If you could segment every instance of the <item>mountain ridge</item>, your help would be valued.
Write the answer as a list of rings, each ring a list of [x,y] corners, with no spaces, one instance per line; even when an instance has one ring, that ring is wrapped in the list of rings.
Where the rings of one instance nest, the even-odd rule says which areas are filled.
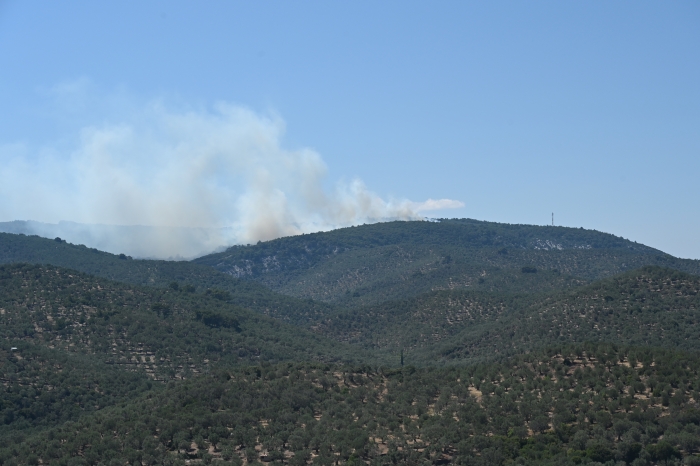
[[[56,240],[0,233],[0,398],[0,463],[15,465],[219,464],[223,466],[250,464],[464,464],[476,466],[606,464],[644,466],[695,464],[700,460],[700,282],[695,263],[614,236],[572,228],[555,232],[559,237],[542,236],[547,227],[493,225],[467,221],[380,224],[235,248],[234,253],[264,265],[265,253],[280,250],[279,270],[268,260],[266,272],[237,279],[204,263],[138,260]],[[336,235],[343,237],[348,250],[339,250]]]
[[[200,257],[194,263],[208,265],[233,276],[259,282],[280,293],[346,307],[358,307],[438,289],[468,288],[487,289],[497,292],[523,292],[552,290],[559,286],[542,282],[538,285],[519,285],[523,270],[544,270],[571,277],[584,283],[647,265],[660,265],[700,275],[700,261],[679,259],[655,249],[605,233],[575,228],[501,224],[464,219],[444,219],[437,222],[392,222],[352,227],[326,232],[288,237],[248,246],[235,246],[223,252]]]

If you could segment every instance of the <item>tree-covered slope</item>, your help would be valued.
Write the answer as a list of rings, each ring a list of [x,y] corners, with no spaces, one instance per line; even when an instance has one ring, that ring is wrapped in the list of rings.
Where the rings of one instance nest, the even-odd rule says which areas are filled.
[[[363,346],[398,362],[402,349],[408,362],[421,365],[478,361],[564,342],[604,341],[638,345],[649,345],[693,350],[700,347],[700,277],[664,268],[648,266],[644,268],[563,292],[540,294],[500,294],[463,290],[445,290],[430,292],[402,300],[389,301],[346,311],[313,326],[315,331],[335,339]]]
[[[250,271],[241,270],[241,274],[258,274],[273,270],[279,267],[289,270],[308,267],[324,260],[330,255],[352,250],[401,244],[405,245],[450,246],[475,249],[496,247],[503,248],[549,250],[576,249],[628,249],[643,253],[662,253],[657,250],[612,235],[589,230],[560,227],[544,227],[529,225],[513,225],[465,219],[442,219],[438,221],[393,221],[339,229],[326,232],[294,236],[258,243],[255,247],[235,246],[223,252],[208,255],[194,261],[201,263],[236,266],[235,260],[251,260]],[[277,262],[259,263],[262,258],[277,256]]]
[[[502,225],[470,221],[396,222],[283,239],[230,250],[223,256],[204,257],[198,263],[132,260],[56,240],[0,234],[0,313],[0,464],[7,464],[221,464],[286,464],[649,465],[700,463],[700,285],[696,261],[684,261],[613,236],[584,230]],[[249,266],[239,279],[230,264]],[[270,291],[265,284],[298,297],[294,298]]]
[[[471,288],[500,292],[550,291],[571,284],[571,277],[583,283],[610,276],[646,265],[661,265],[700,275],[700,261],[678,259],[655,249],[608,234],[583,229],[501,224],[464,219],[454,220],[379,223],[313,234],[283,238],[250,246],[235,246],[226,251],[196,259],[195,263],[208,265],[233,276],[256,280],[279,292],[354,307],[376,303],[438,289]],[[525,284],[520,280],[523,270],[540,270],[558,273],[562,277],[554,280],[551,275],[543,274]]]
[[[0,263],[23,263],[46,264],[69,268],[93,275],[130,284],[165,288],[176,282],[180,288],[194,287],[196,291],[203,292],[208,289],[217,289],[227,291],[231,294],[230,301],[244,307],[293,323],[306,324],[333,313],[335,309],[327,304],[283,295],[273,292],[266,287],[253,281],[237,279],[206,266],[185,262],[154,260],[135,260],[123,255],[116,255],[79,245],[74,245],[58,239],[52,240],[35,236],[27,236],[20,234],[0,233]]]
[[[12,264],[0,266],[0,339],[11,344],[20,341],[73,353],[92,355],[107,364],[147,373],[157,380],[179,379],[204,370],[218,363],[236,364],[260,361],[305,360],[349,361],[359,357],[361,352],[299,328],[245,309],[227,302],[228,295],[223,292],[198,293],[180,290],[133,286],[110,281],[70,270],[47,265]]]
[[[291,363],[216,371],[169,388],[155,396],[149,393],[130,403],[113,407],[0,449],[0,460],[25,464],[73,462],[77,464],[216,464],[324,464],[451,464],[495,466],[511,464],[538,465],[612,464],[625,465],[698,464],[700,443],[700,360],[696,353],[589,345],[555,348],[490,364],[464,367],[384,370],[380,369]]]
[[[128,401],[147,391],[159,389],[159,385],[144,373],[127,371],[118,366],[106,365],[100,358],[67,352],[21,341],[13,341],[14,347],[7,341],[2,341],[0,349],[0,429],[0,443],[16,441],[34,431],[76,420],[84,414],[97,411],[120,402]]]
[[[146,392],[153,396],[169,383],[186,380],[222,366],[226,367],[283,361],[347,362],[377,360],[364,351],[228,303],[229,294],[220,290],[198,293],[190,289],[157,288],[128,285],[49,265],[11,264],[0,266],[0,424],[0,444],[18,443],[27,436],[131,400]]]
[[[418,352],[417,357],[425,361],[470,359],[495,354],[516,354],[526,350],[556,343],[595,341],[694,350],[700,349],[700,277],[664,268],[648,266],[643,269],[600,281],[578,290],[562,294],[545,296],[528,306],[517,306],[511,312],[503,313],[491,323],[479,327],[468,327],[437,345]]]

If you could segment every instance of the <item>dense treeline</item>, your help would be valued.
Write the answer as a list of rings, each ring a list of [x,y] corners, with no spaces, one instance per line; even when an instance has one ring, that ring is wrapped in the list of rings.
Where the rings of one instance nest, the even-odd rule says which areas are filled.
[[[439,289],[466,289],[497,293],[527,293],[552,291],[580,286],[588,283],[590,279],[574,276],[569,272],[589,274],[583,270],[564,271],[571,264],[588,264],[595,253],[583,251],[550,252],[534,251],[520,251],[511,253],[506,259],[496,249],[484,250],[456,250],[450,247],[432,248],[425,246],[416,246],[409,249],[403,246],[385,246],[374,248],[349,251],[341,255],[332,257],[308,269],[271,272],[253,278],[279,292],[300,297],[305,297],[343,307],[354,308],[404,298]],[[534,264],[540,271],[536,274],[522,274],[523,264]],[[639,266],[649,263],[639,255]],[[617,272],[619,267],[612,267]]]
[[[697,323],[700,319],[700,278],[672,270],[650,267],[590,285],[569,293],[550,295],[504,295],[459,291],[439,291],[402,301],[386,303],[344,313],[313,325],[314,332],[354,346],[343,346],[231,304],[229,293],[215,288],[201,294],[175,284],[166,289],[132,287],[49,266],[0,266],[2,334],[9,339],[28,339],[73,351],[107,355],[109,362],[144,369],[160,378],[183,377],[190,369],[201,370],[210,361],[225,360],[238,363],[247,361],[319,358],[367,360],[373,362],[398,362],[398,352],[405,349],[408,362],[416,365],[481,360],[563,342],[603,341],[693,349],[700,345]]]
[[[494,364],[465,367],[388,369],[291,363],[219,370],[167,388],[156,397],[149,393],[134,402],[109,408],[26,439],[23,443],[0,449],[0,456],[5,464],[121,464],[183,464],[187,459],[219,464],[265,463],[278,464],[456,464],[479,465],[527,464],[545,465],[602,464],[698,464],[700,443],[700,359],[698,355],[657,349],[590,345],[555,348],[543,353],[528,354]]]

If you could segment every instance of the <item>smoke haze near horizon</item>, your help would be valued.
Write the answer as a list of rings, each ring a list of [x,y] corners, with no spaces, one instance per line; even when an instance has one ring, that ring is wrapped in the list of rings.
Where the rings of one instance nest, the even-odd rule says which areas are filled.
[[[340,181],[328,188],[326,166],[320,155],[311,149],[288,150],[281,146],[286,125],[277,115],[261,115],[243,107],[221,102],[211,110],[173,111],[157,101],[115,123],[82,126],[73,141],[37,147],[21,143],[0,145],[0,156],[4,162],[0,168],[0,221],[35,220],[33,233],[46,236],[63,228],[65,239],[112,252],[122,252],[136,257],[189,258],[230,245],[251,243],[287,236],[391,219],[416,220],[424,218],[423,212],[463,207],[463,202],[445,199],[414,202],[403,199],[384,199],[367,188],[361,180]],[[142,226],[140,234],[127,234],[139,229],[119,229],[123,226]],[[50,226],[61,221],[77,222],[80,226],[68,223]]]

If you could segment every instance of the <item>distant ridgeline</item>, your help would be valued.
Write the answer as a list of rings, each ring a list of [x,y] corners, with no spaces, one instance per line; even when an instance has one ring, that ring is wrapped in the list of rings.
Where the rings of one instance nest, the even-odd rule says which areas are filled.
[[[202,257],[192,262],[211,266],[232,276],[256,280],[281,293],[354,307],[441,289],[467,288],[501,292],[536,292],[567,288],[574,282],[581,284],[647,265],[658,265],[700,275],[700,261],[678,259],[655,249],[608,234],[584,229],[501,224],[464,219],[456,220],[449,219],[436,222],[417,221],[381,223],[312,234],[282,238],[251,246],[235,246],[223,252]],[[543,271],[535,278],[524,278],[524,273],[535,274]]]
[[[228,291],[236,304],[297,324],[312,325],[345,308],[355,309],[408,298],[442,290],[472,290],[499,295],[545,293],[572,289],[594,281],[648,265],[660,266],[700,275],[700,261],[679,259],[652,248],[604,233],[574,228],[500,224],[465,219],[437,221],[388,222],[278,239],[249,246],[238,246],[188,262],[148,260],[129,260],[125,255],[113,255],[89,248],[32,236],[0,234],[0,262],[49,263],[132,284],[166,287],[173,283],[194,287],[200,292],[214,288]]]
[[[76,222],[62,221],[55,224],[33,221],[13,221],[11,222],[0,222],[0,232],[40,236],[51,239],[59,237],[75,244],[86,244],[104,251],[123,253],[141,258],[175,259],[192,258],[215,250],[221,246],[223,239],[231,236],[230,228],[200,228],[128,225],[85,224]],[[173,253],[173,248],[177,248],[177,252]]]
[[[286,237],[251,246],[234,246],[223,252],[200,257],[193,262],[211,265],[234,275],[256,275],[280,269],[293,269],[309,267],[331,256],[357,249],[369,249],[386,246],[421,246],[460,248],[468,249],[499,248],[505,253],[509,248],[529,250],[565,250],[616,249],[646,254],[665,255],[661,251],[609,234],[590,230],[562,227],[546,227],[527,225],[513,225],[465,219],[443,219],[434,222],[420,221],[398,221],[338,229],[333,231]]]

